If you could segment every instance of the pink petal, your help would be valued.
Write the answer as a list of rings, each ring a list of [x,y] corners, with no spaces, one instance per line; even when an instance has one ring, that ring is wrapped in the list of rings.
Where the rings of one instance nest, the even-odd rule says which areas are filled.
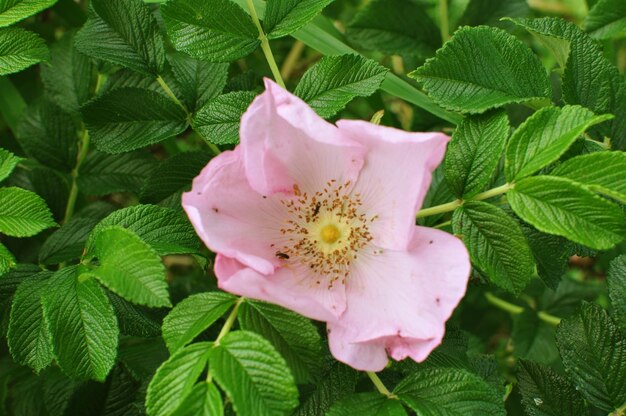
[[[280,263],[271,244],[277,240],[286,215],[285,208],[279,201],[280,195],[265,197],[251,188],[245,174],[240,148],[233,151],[227,151],[214,158],[210,162],[194,180],[191,191],[183,194],[182,205],[200,237],[211,250],[236,259],[246,265],[264,274],[271,274]]]
[[[281,192],[291,193],[295,184],[302,190],[309,193],[322,190],[327,182],[334,179],[341,184],[350,181],[353,185],[363,164],[364,148],[341,134],[337,128],[320,117],[302,100],[286,91],[269,79],[265,79],[266,91],[255,99],[242,118],[240,130],[246,173],[252,188],[265,195]]]
[[[331,351],[336,358],[358,369],[364,366],[357,356],[356,351],[364,346],[371,348],[377,347],[379,352],[387,349],[392,357],[400,359],[409,356],[418,361],[424,360],[434,347],[440,343],[445,331],[445,323],[464,294],[470,271],[469,256],[463,243],[455,237],[439,230],[422,227],[415,227],[414,237],[410,243],[408,252],[383,250],[381,254],[363,253],[359,258],[346,282],[347,310],[337,321],[329,323],[329,339]],[[370,370],[374,371],[381,363],[375,359]]]
[[[399,250],[405,250],[412,236],[416,213],[419,209],[430,185],[434,169],[441,163],[449,137],[441,133],[411,133],[362,121],[341,120],[336,123],[340,130],[353,140],[359,142],[368,149],[364,165],[352,194],[360,194],[364,209],[378,218],[369,226],[375,243],[380,247]]]
[[[234,259],[218,254],[215,263],[215,274],[218,279],[218,284],[221,289],[242,296],[274,303],[299,313],[309,318],[322,321],[335,320],[344,312],[346,306],[345,289],[343,285],[334,285],[330,290],[325,286],[314,285],[316,277],[311,275],[303,268],[293,269],[289,267],[278,268],[274,274],[264,275],[246,266]]]

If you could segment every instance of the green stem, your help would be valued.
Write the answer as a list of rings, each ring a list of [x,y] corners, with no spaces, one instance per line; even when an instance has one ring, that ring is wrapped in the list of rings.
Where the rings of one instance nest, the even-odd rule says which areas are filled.
[[[187,113],[187,109],[186,108],[180,101],[173,92],[167,84],[165,80],[159,75],[156,79],[157,81],[168,96],[178,105],[185,110],[186,114]]]
[[[436,206],[423,209],[417,213],[416,218],[421,218],[448,212],[453,211],[462,205],[466,200],[457,199],[457,200]],[[503,185],[478,194],[467,200],[480,201],[491,198],[498,195],[503,194],[514,187],[514,184],[507,183]]]
[[[447,0],[439,0],[439,7],[440,29],[442,41],[444,44],[449,38],[449,30],[448,11],[448,7]]]
[[[207,143],[207,144],[209,148],[214,154],[216,156],[220,154],[221,152],[221,151],[215,144],[208,142]]]
[[[397,399],[397,396],[389,391],[380,379],[375,372],[373,372],[367,371],[366,373],[371,380],[374,385],[380,393],[386,396],[391,399]]]
[[[269,66],[275,80],[282,88],[286,88],[279,69],[272,53],[268,38],[264,32],[254,6],[253,0],[247,0],[247,4],[250,14],[250,15],[258,30],[259,34],[258,38],[261,42],[261,47]]]
[[[78,194],[78,189],[77,180],[79,173],[79,169],[87,155],[90,143],[89,134],[85,127],[83,126],[79,152],[75,166],[71,173],[72,179],[72,183],[63,221],[63,224],[67,223],[73,215]]]
[[[485,297],[489,303],[513,315],[518,315],[524,312],[524,307],[510,303],[498,297],[490,292],[485,293]],[[537,315],[539,319],[551,325],[556,326],[561,322],[561,318],[555,316],[548,313],[544,311],[538,311]]]
[[[239,308],[243,302],[245,298],[241,296],[236,302],[234,307],[223,326],[214,343],[215,346],[218,346],[222,338],[226,336],[230,331],[237,317]]]
[[[497,307],[502,310],[515,315],[520,314],[524,311],[524,308],[506,301],[496,296],[490,292],[485,293],[485,297],[489,303]]]

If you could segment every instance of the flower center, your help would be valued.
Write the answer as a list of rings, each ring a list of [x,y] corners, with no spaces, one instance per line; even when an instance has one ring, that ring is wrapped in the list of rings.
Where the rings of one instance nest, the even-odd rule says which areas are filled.
[[[338,186],[336,180],[332,180],[321,190],[312,195],[301,192],[298,186],[294,184],[294,197],[281,201],[287,207],[288,217],[285,221],[285,225],[280,231],[282,239],[271,247],[277,248],[276,256],[288,265],[300,264],[319,276],[315,283],[319,285],[323,279],[330,289],[337,280],[345,283],[351,264],[357,257],[357,253],[372,240],[368,225],[375,217],[369,219],[361,211],[362,203],[358,194],[349,195],[349,182]]]
[[[340,235],[339,229],[333,224],[329,224],[322,227],[320,234],[322,241],[329,244],[335,243],[339,239]]]

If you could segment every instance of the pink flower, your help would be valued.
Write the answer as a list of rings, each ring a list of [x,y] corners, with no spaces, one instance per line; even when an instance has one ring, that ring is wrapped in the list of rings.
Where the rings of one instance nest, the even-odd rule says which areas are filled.
[[[340,120],[336,126],[323,120],[301,100],[270,81],[265,80],[266,91],[257,97],[241,119],[241,145],[215,157],[194,181],[192,190],[183,195],[183,205],[197,232],[209,248],[217,253],[215,271],[221,289],[240,295],[279,304],[310,318],[326,322],[331,352],[339,360],[359,370],[381,371],[388,363],[387,352],[397,361],[408,357],[422,362],[441,341],[446,321],[464,294],[470,270],[469,256],[462,242],[448,233],[415,225],[415,218],[431,181],[431,173],[442,160],[449,137],[439,133],[410,133],[361,121]]]

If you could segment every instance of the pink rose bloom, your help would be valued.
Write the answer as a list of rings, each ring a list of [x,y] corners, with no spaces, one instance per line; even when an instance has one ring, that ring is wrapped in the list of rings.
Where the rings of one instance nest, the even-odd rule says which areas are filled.
[[[265,80],[266,91],[255,99],[241,119],[241,144],[233,151],[227,151],[214,158],[194,181],[192,190],[183,195],[183,206],[196,230],[207,246],[216,253],[215,272],[220,288],[232,293],[281,305],[312,319],[326,321],[330,349],[335,358],[359,370],[381,371],[388,362],[387,352],[397,361],[408,357],[422,362],[442,340],[446,321],[464,294],[470,270],[468,253],[460,240],[445,232],[415,225],[415,218],[430,184],[432,172],[442,160],[449,137],[440,133],[411,133],[362,121],[340,120],[336,126],[322,119],[304,102],[269,80]]]

